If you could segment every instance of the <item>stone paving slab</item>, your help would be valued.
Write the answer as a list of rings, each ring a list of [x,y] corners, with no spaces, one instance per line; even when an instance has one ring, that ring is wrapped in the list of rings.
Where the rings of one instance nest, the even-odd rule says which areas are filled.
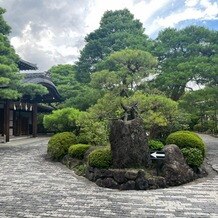
[[[218,178],[217,174],[193,182],[182,186],[163,189],[144,191],[122,191],[106,189],[99,187],[82,177],[76,175],[62,164],[51,162],[45,159],[47,138],[40,138],[24,140],[16,143],[0,144],[0,218],[30,217],[33,218],[56,217],[117,217],[151,217],[214,217],[218,217]]]

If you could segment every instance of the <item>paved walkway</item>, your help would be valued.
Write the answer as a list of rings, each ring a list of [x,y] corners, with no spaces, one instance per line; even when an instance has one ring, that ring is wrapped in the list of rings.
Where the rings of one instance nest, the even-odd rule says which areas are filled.
[[[212,171],[210,176],[179,187],[145,191],[122,191],[106,189],[101,188],[81,177],[76,176],[73,172],[60,163],[49,162],[45,158],[47,138],[39,138],[37,139],[28,139],[6,144],[0,144],[0,218],[33,217],[126,217],[196,217],[218,217],[218,176],[216,172]],[[208,143],[208,153],[214,167],[218,166],[214,156],[218,154],[218,139],[204,135],[203,137]],[[216,153],[210,150],[210,145]]]

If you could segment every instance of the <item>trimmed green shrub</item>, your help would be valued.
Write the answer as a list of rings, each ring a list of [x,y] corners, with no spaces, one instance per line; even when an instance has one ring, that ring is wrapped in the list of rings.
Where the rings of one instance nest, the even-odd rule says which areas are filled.
[[[188,131],[179,131],[172,133],[168,136],[166,140],[166,144],[176,144],[180,149],[185,148],[195,148],[199,149],[202,153],[203,157],[205,156],[205,145],[201,138],[196,134],[192,132]]]
[[[51,158],[55,160],[59,160],[65,156],[68,152],[68,148],[73,144],[75,144],[77,143],[77,139],[75,135],[75,134],[68,132],[61,132],[63,133],[58,133],[51,137],[48,143],[47,152],[51,157]]]
[[[192,167],[197,167],[201,166],[202,162],[203,164],[203,158],[204,160],[202,153],[199,149],[195,148],[185,148],[181,149],[182,152],[184,157],[185,157],[187,164],[191,166]]]
[[[102,147],[104,148],[99,148],[91,152],[88,157],[88,162],[90,166],[100,168],[109,168],[112,164],[112,156],[111,151],[109,147]]]
[[[161,141],[155,140],[149,140],[148,143],[150,149],[153,150],[161,150],[164,146],[164,145]]]
[[[108,141],[108,137],[107,126],[102,120],[101,122],[96,120],[90,113],[84,112],[83,112],[80,117],[78,117],[76,124],[81,127],[80,128],[78,138],[79,143],[84,144],[89,144],[97,146],[102,146],[107,145]]]
[[[68,150],[68,152],[69,156],[75,158],[79,159],[83,159],[84,157],[85,152],[90,148],[90,145],[86,144],[74,144],[76,145],[71,145]]]
[[[60,109],[52,111],[52,114],[46,115],[44,116],[43,120],[43,124],[45,128],[49,131],[57,133],[58,132],[64,132],[68,131],[77,133],[79,127],[76,123],[78,117],[83,113],[78,110],[79,109],[71,108],[62,108],[64,109]]]
[[[180,132],[189,134],[194,136],[200,139],[201,140],[202,140],[201,137],[194,132],[186,130],[180,130],[182,131],[176,131],[180,133]]]

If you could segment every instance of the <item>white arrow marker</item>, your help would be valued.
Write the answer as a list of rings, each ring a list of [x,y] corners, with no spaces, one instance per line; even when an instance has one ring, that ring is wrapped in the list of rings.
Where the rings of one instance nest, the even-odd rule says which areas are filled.
[[[160,154],[159,152],[159,154],[156,152],[152,153],[151,156],[153,156],[155,158],[161,157],[165,157],[165,154]]]

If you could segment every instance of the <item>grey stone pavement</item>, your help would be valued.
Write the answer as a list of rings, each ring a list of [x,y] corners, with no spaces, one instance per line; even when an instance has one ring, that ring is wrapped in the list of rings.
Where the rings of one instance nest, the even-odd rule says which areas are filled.
[[[0,218],[33,217],[117,217],[201,217],[218,217],[218,173],[210,168],[210,173],[208,177],[200,179],[188,184],[181,186],[162,189],[143,191],[124,191],[105,189],[99,187],[83,178],[76,175],[62,164],[48,161],[45,157],[48,138],[30,139],[20,140],[4,144],[0,144]],[[205,135],[201,135],[207,144],[208,150],[207,161],[209,165],[218,171],[218,162],[217,158],[218,152],[218,139]]]

